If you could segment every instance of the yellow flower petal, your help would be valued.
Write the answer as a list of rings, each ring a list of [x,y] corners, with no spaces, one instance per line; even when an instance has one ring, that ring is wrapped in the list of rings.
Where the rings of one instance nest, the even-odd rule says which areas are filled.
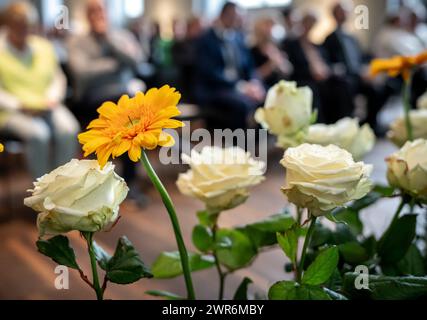
[[[141,148],[138,146],[134,144],[133,143],[128,151],[128,154],[130,159],[135,162],[139,161],[139,160],[141,156]]]
[[[171,147],[175,144],[175,140],[172,135],[168,134],[170,133],[162,132],[160,135],[159,139],[158,144],[163,147]]]
[[[99,164],[103,167],[110,157],[117,157],[127,152],[129,157],[133,161],[138,161],[141,156],[141,148],[149,149],[153,149],[159,146],[170,146],[174,144],[173,138],[168,134],[162,133],[163,129],[169,128],[171,129],[181,127],[185,125],[180,121],[171,118],[181,114],[177,106],[181,95],[174,89],[166,85],[159,89],[153,88],[146,93],[138,92],[135,97],[131,98],[125,95],[121,97],[117,104],[110,102],[106,102],[98,109],[99,117],[90,123],[87,131],[78,135],[78,140],[82,144],[85,157],[96,152]]]

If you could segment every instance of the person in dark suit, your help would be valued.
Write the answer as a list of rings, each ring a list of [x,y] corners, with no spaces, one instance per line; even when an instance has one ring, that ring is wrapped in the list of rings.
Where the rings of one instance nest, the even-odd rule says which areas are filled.
[[[370,81],[368,75],[367,67],[364,60],[364,54],[357,40],[343,29],[351,8],[345,1],[338,1],[332,8],[332,14],[336,22],[337,27],[331,34],[327,36],[323,44],[323,48],[327,58],[328,63],[333,73],[334,81],[340,83],[344,90],[342,91],[341,103],[338,107],[337,111],[337,119],[347,116],[352,116],[354,109],[354,99],[357,94],[363,94],[367,100],[367,117],[366,121],[374,128],[378,125],[376,120],[378,112],[384,103],[383,88],[374,86]]]
[[[290,62],[293,66],[293,71],[291,75],[291,79],[297,82],[299,86],[307,86],[312,89],[314,98],[313,103],[318,112],[318,118],[319,122],[327,122],[326,116],[323,109],[326,104],[327,96],[327,87],[331,72],[325,60],[322,48],[312,43],[309,37],[310,32],[317,22],[317,14],[313,11],[308,11],[302,14],[299,33],[294,36],[285,39],[282,46],[287,55]]]
[[[236,30],[239,20],[240,11],[237,5],[228,1],[223,7],[219,18],[215,26],[207,30],[198,41],[196,50],[197,54],[196,69],[195,93],[199,104],[214,111],[217,116],[221,115],[221,122],[214,125],[229,129],[246,128],[248,116],[263,102],[265,91],[256,76],[250,52],[244,42],[241,32]]]

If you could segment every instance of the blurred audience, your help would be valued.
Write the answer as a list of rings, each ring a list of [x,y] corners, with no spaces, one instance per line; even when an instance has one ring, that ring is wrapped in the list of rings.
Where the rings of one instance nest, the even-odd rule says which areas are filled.
[[[347,116],[351,116],[355,110],[354,102],[357,94],[362,94],[366,97],[367,103],[367,121],[373,129],[377,127],[377,116],[378,112],[384,103],[386,98],[382,85],[374,85],[369,77],[368,64],[369,61],[364,62],[364,54],[356,38],[350,34],[345,29],[345,24],[352,9],[352,3],[346,0],[341,0],[332,6],[331,11],[336,23],[336,29],[326,37],[323,46],[330,68],[333,72],[335,80],[341,83],[341,87],[346,89],[340,103],[335,110],[337,119]]]
[[[68,44],[69,56],[69,67],[73,80],[74,92],[76,103],[76,112],[85,117],[93,118],[96,110],[103,102],[109,100],[116,101],[123,94],[133,94],[137,91],[145,89],[142,81],[136,79],[135,70],[143,58],[140,46],[129,31],[114,28],[110,28],[105,5],[102,0],[88,0],[86,6],[86,12],[90,33],[83,35],[77,35],[71,38]]]
[[[251,55],[241,34],[241,11],[235,3],[227,2],[223,7],[215,26],[206,31],[200,38],[197,44],[197,59],[196,63],[197,73],[197,80],[194,88],[198,100],[201,105],[214,111],[216,115],[221,116],[220,126],[233,129],[247,127],[247,117],[263,102],[265,91],[256,75]]]
[[[91,120],[96,117],[96,110],[106,101],[118,101],[122,94],[134,95],[138,91],[143,91],[145,87],[144,83],[136,78],[136,68],[143,59],[141,49],[133,35],[128,31],[110,27],[104,2],[100,0],[88,0],[86,6],[86,13],[90,29],[89,33],[85,35],[77,35],[69,40],[69,66],[74,82],[76,105],[78,109],[74,110],[85,119]],[[124,169],[123,176],[130,185],[130,197],[136,199],[141,205],[145,204],[146,200],[139,190],[136,180],[136,166],[125,157],[123,157]]]
[[[192,17],[187,21],[186,34],[182,40],[176,40],[172,48],[172,54],[175,66],[179,69],[179,85],[177,86],[180,90],[183,97],[183,101],[191,103],[195,101],[194,93],[192,89],[195,82],[195,67],[194,63],[197,57],[196,48],[197,50],[197,42],[203,31],[203,23],[201,19],[197,17]]]
[[[398,10],[397,12],[389,13],[384,24],[379,31],[376,36],[373,43],[373,52],[376,57],[388,58],[397,55],[414,55],[423,51],[423,45],[419,39],[412,33],[408,29],[408,21],[407,12],[404,10]]]
[[[77,154],[77,141],[76,136],[79,130],[79,126],[76,120],[69,110],[62,103],[66,89],[66,81],[57,60],[53,46],[45,39],[35,35],[31,35],[31,27],[36,23],[37,15],[35,9],[25,2],[16,1],[5,9],[6,25],[5,35],[1,37],[0,44],[0,126],[2,134],[9,134],[22,140],[26,146],[26,154],[29,168],[33,178],[37,178],[68,161]]]
[[[292,66],[289,62],[285,53],[281,51],[273,40],[272,34],[272,30],[275,24],[274,20],[270,18],[261,18],[255,22],[254,33],[255,44],[251,50],[255,67],[267,90],[281,80],[286,78],[292,71]]]
[[[318,118],[320,122],[333,122],[333,119],[326,119],[327,116],[322,108],[326,105],[328,82],[331,72],[327,64],[324,53],[321,47],[312,43],[309,36],[312,29],[316,24],[318,20],[318,13],[313,10],[307,10],[301,14],[301,20],[299,23],[299,30],[295,37],[287,38],[283,43],[283,49],[287,54],[290,62],[293,66],[293,70],[291,78],[297,82],[299,86],[308,86],[312,89],[314,97],[314,106],[318,112]]]
[[[335,0],[330,10],[337,26],[325,39],[322,45],[311,42],[311,33],[319,18],[319,13],[310,7],[303,10],[298,6],[289,6],[281,11],[286,35],[280,46],[276,44],[273,34],[275,21],[269,17],[259,18],[252,24],[243,10],[233,2],[226,2],[211,28],[205,29],[202,17],[192,17],[186,21],[174,18],[170,30],[161,30],[160,24],[141,17],[128,21],[128,31],[110,25],[104,0],[86,0],[85,10],[89,29],[89,33],[69,35],[68,30],[52,28],[47,32],[50,42],[31,33],[37,13],[32,7],[22,1],[15,1],[5,9],[0,18],[0,130],[2,134],[15,136],[26,144],[31,173],[36,177],[74,156],[77,141],[75,137],[79,128],[77,121],[62,103],[66,92],[66,82],[63,71],[72,84],[68,96],[72,102],[72,110],[84,124],[96,116],[96,110],[105,100],[117,101],[122,94],[132,95],[137,91],[146,89],[142,78],[152,86],[159,86],[167,83],[176,86],[183,94],[183,102],[198,104],[205,112],[210,128],[248,128],[248,120],[255,109],[263,104],[266,90],[282,79],[294,80],[301,86],[309,86],[313,91],[319,122],[330,123],[354,114],[356,97],[362,95],[366,98],[367,116],[365,120],[380,134],[382,129],[377,127],[377,114],[390,96],[401,94],[402,79],[397,78],[379,77],[374,81],[367,76],[367,66],[371,57],[365,53],[356,39],[345,27],[351,8],[345,0]],[[421,2],[412,1],[403,3],[393,13],[389,13],[384,24],[375,37],[370,53],[376,57],[389,57],[397,55],[415,55],[427,49],[427,12]],[[424,67],[414,75],[411,98],[414,105],[417,98],[424,93],[427,86],[427,72]],[[131,183],[131,194],[138,198],[139,190],[134,184],[136,173],[134,164],[125,163],[123,176]],[[250,48],[245,44],[248,38],[255,40]],[[253,34],[249,38],[249,26],[253,27]]]
[[[296,36],[297,30],[297,26],[295,22],[296,19],[294,15],[295,15],[295,11],[293,6],[291,5],[283,9],[281,13],[283,18],[283,25],[286,31],[286,38],[292,38]]]

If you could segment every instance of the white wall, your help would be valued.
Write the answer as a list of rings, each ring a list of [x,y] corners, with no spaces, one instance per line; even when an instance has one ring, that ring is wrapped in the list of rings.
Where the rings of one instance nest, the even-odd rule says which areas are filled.
[[[150,19],[154,21],[159,21],[163,35],[167,37],[172,35],[172,22],[174,18],[178,18],[182,19],[190,17],[192,14],[192,0],[145,0],[145,16]],[[201,0],[194,0],[197,1]],[[217,0],[210,0],[213,1]]]

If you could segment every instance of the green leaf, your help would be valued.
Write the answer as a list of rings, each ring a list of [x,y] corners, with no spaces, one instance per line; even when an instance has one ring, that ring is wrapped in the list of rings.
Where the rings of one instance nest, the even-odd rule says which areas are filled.
[[[135,249],[130,241],[124,236],[118,240],[115,252],[112,258],[107,262],[106,275],[109,281],[119,284],[128,284],[133,283],[142,278],[151,278],[152,274],[142,261],[138,253]]]
[[[248,294],[247,296],[248,287],[253,281],[249,278],[245,277],[237,289],[234,295],[233,300],[245,301],[248,300]]]
[[[388,197],[392,196],[395,190],[395,188],[394,187],[379,185],[375,185],[373,191],[374,192],[378,193],[384,197]]]
[[[283,213],[279,214],[276,214],[258,222],[241,227],[236,229],[246,234],[253,243],[256,248],[258,248],[275,245],[277,243],[276,232],[283,232],[292,227],[295,223],[294,218],[288,213]]]
[[[380,193],[375,191],[371,191],[371,192],[361,199],[354,201],[350,206],[354,211],[358,212],[372,205],[382,198],[384,196]]]
[[[167,300],[186,300],[185,298],[175,294],[167,291],[157,290],[149,290],[145,292],[145,293],[152,296],[157,297],[165,298]]]
[[[416,223],[417,215],[406,215],[402,217],[395,221],[385,233],[381,239],[378,245],[378,253],[381,258],[381,264],[392,264],[396,263],[404,257],[415,237],[416,227]]]
[[[342,286],[342,279],[341,274],[338,268],[336,268],[333,273],[329,279],[324,285],[324,287],[326,287],[332,290],[336,290],[341,288],[340,287]]]
[[[314,261],[303,274],[302,282],[303,284],[314,285],[314,286],[323,284],[330,278],[336,268],[338,264],[339,256],[339,252],[338,247],[334,246],[319,253],[319,254]]]
[[[315,224],[315,229],[313,233],[312,238],[310,242],[310,247],[317,248],[329,243],[332,236],[332,230],[331,230],[320,223]]]
[[[50,258],[57,263],[74,269],[80,269],[76,261],[76,257],[73,249],[70,247],[68,238],[61,235],[59,235],[54,237],[47,240],[43,240],[41,239],[36,242],[37,247],[39,252]]]
[[[345,292],[352,298],[368,298],[376,300],[406,300],[427,298],[427,277],[399,277],[377,276],[368,276],[368,282],[369,290],[359,290],[355,288],[355,281],[360,274],[356,273],[347,273],[344,277],[344,282],[343,287]]]
[[[225,265],[228,269],[235,270],[241,268],[247,265],[253,258],[257,253],[257,251],[250,239],[246,234],[238,230],[228,229],[221,229],[217,231],[216,239],[218,243],[226,241],[231,241],[231,246],[226,248],[217,248],[217,255],[219,260],[221,264]]]
[[[338,246],[339,250],[340,253],[343,258],[344,261],[350,264],[356,265],[359,264],[364,264],[362,263],[369,259],[369,255],[365,248],[357,242],[353,241],[354,242],[350,242],[342,244]]]
[[[283,233],[277,233],[277,240],[279,244],[279,245],[290,260],[294,264],[296,263],[297,255],[297,247],[299,235],[299,226],[295,223],[294,226]]]
[[[281,281],[276,283],[269,289],[268,296],[270,300],[331,300],[331,298],[320,286],[300,285],[299,283],[292,281]]]
[[[357,241],[357,237],[353,234],[349,226],[345,224],[338,224],[332,234],[332,244],[336,244],[337,245],[349,242]]]
[[[367,238],[362,242],[362,245],[365,249],[369,257],[373,257],[376,253],[377,247],[377,241],[375,237],[376,236],[371,236]]]
[[[192,239],[193,243],[196,247],[196,248],[202,252],[207,252],[212,249],[214,243],[212,231],[209,227],[202,225],[196,225],[193,230],[192,235]]]
[[[212,227],[216,222],[218,218],[218,214],[214,214],[207,211],[200,211],[196,213],[200,224],[208,227]]]
[[[335,214],[336,219],[341,222],[343,222],[349,226],[350,230],[356,235],[360,235],[363,231],[363,225],[359,217],[358,211],[356,211],[350,208],[346,208],[346,209],[339,212]]]
[[[110,261],[111,257],[105,250],[94,241],[93,242],[93,246],[96,259],[101,269],[106,270],[107,270],[107,266],[109,261]]]
[[[162,279],[177,277],[183,273],[181,263],[180,255],[178,251],[172,252],[162,252],[156,260],[152,266],[152,272],[155,278]],[[196,271],[210,268],[214,266],[215,264],[214,258],[211,256],[194,253],[189,253],[189,259],[190,267],[191,271]]]
[[[277,232],[281,232],[285,231],[293,226],[295,222],[294,218],[289,213],[285,213],[283,214],[279,214],[273,215],[265,219],[255,223],[248,225],[250,226],[257,229],[261,231],[275,233]]]
[[[415,244],[412,244],[409,248],[403,259],[398,262],[397,267],[402,275],[424,276],[426,273],[425,267],[425,263],[423,257],[421,253]]]

